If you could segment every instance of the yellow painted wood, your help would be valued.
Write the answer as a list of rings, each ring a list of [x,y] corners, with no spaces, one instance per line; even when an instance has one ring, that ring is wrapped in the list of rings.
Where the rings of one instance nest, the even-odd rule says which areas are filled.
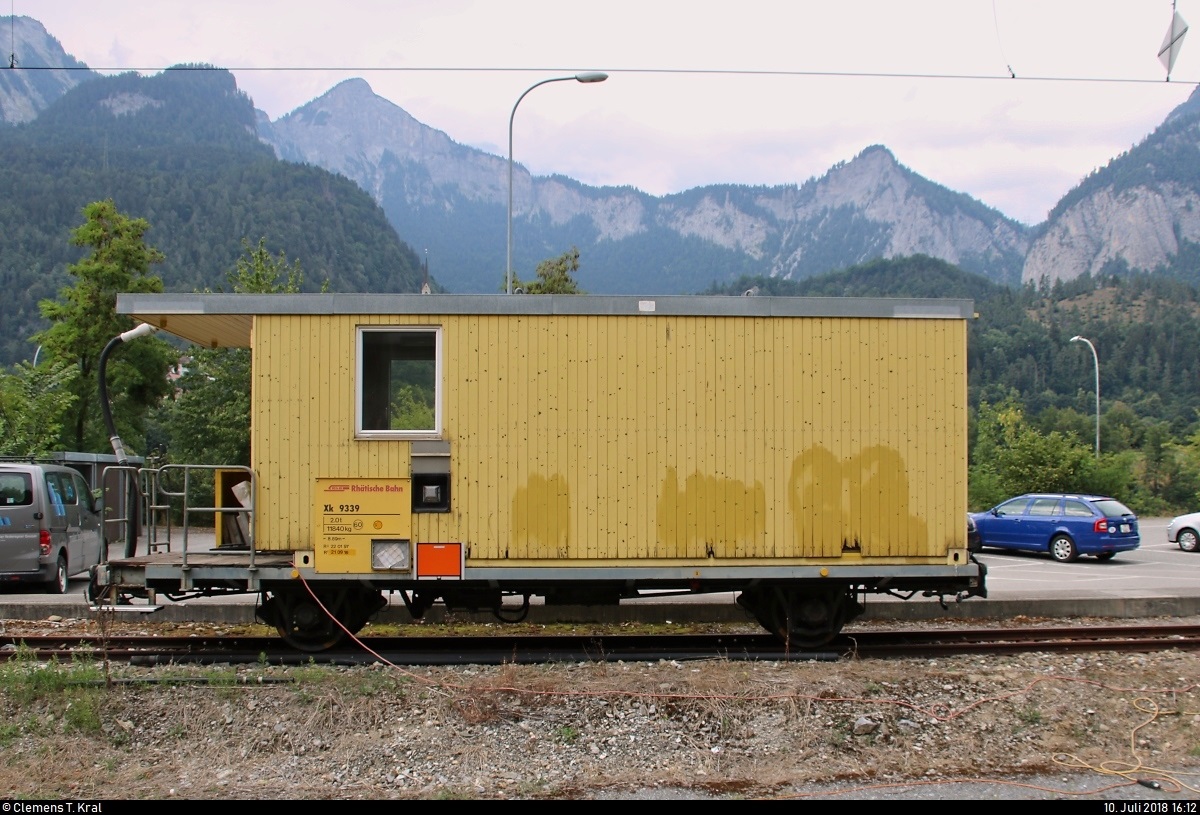
[[[279,315],[254,318],[252,456],[259,483],[257,543],[267,549],[313,548],[313,486],[319,478],[398,478],[412,473],[409,441],[354,439],[355,331],[360,325],[439,325],[443,331],[443,427],[451,452],[451,513],[413,515],[413,536],[425,542],[465,542],[469,565],[561,562],[736,562],[742,559],[944,558],[948,549],[965,547],[966,479],[966,326],[963,320],[883,318],[797,318],[631,315]]]

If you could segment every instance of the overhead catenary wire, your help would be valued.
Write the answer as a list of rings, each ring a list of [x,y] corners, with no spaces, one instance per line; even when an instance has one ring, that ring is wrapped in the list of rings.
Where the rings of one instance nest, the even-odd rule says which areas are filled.
[[[608,74],[625,74],[821,78],[843,78],[921,80],[1018,81],[1049,83],[1145,84],[1162,85],[1162,80],[1152,78],[1054,75],[1018,76],[1014,74],[914,72],[736,69],[622,67],[603,69]],[[60,66],[21,66],[22,71],[71,71],[105,73],[157,73],[165,71],[225,71],[233,73],[265,72],[270,73],[307,72],[327,72],[360,74],[381,73],[540,73],[579,71],[579,66],[501,67],[426,66],[238,66],[234,67],[199,64],[165,66],[88,67]],[[1200,85],[1200,79],[1173,80],[1171,84]]]

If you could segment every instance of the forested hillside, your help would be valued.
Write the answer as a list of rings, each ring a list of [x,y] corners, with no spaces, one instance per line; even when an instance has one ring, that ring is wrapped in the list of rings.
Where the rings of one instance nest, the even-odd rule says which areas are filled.
[[[36,350],[27,339],[45,326],[36,305],[69,283],[65,268],[82,254],[69,243],[70,232],[81,223],[88,203],[111,198],[121,212],[150,222],[147,242],[164,252],[167,260],[155,269],[168,290],[219,289],[242,251],[243,240],[255,245],[265,237],[268,251],[283,251],[302,264],[307,286],[314,291],[327,282],[331,291],[418,291],[424,279],[418,255],[398,237],[375,202],[349,180],[314,167],[278,161],[254,134],[254,109],[228,72],[179,68],[146,79],[132,74],[99,79],[72,89],[33,122],[0,130],[0,274],[6,297],[0,347],[0,365],[32,358]]]

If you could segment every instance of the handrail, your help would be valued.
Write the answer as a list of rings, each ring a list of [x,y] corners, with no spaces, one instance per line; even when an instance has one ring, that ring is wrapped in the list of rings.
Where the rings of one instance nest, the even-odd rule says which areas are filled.
[[[109,516],[116,508],[106,500],[104,505],[102,528],[106,534],[109,524],[123,525],[125,554],[129,556],[136,554],[136,531],[143,522],[137,516],[137,512],[142,502],[130,500],[131,490],[140,471],[139,467],[132,465],[114,465],[105,468],[105,474],[99,485],[93,485],[103,491],[107,473],[114,473],[116,482],[114,492],[119,498],[118,506],[122,507],[124,511],[121,515]],[[106,537],[100,562],[108,562],[108,547]]]
[[[254,470],[249,467],[238,465],[165,464],[152,472],[153,494],[171,499],[181,499],[182,534],[181,565],[186,571],[188,558],[188,539],[193,513],[212,514],[215,528],[217,513],[245,514],[247,521],[247,539],[250,560],[249,565],[252,571],[255,567],[254,514],[255,510],[256,478]],[[192,473],[199,471],[215,472],[219,470],[245,473],[250,483],[248,506],[193,506],[189,504]],[[170,503],[163,504],[155,498],[154,504],[166,506],[170,518]],[[177,483],[178,473],[182,473],[182,487]]]
[[[143,468],[138,474],[140,491],[143,499],[144,507],[143,517],[147,542],[147,554],[154,554],[164,547],[168,553],[171,549],[172,527],[171,507],[159,494],[157,476],[158,468]],[[165,539],[160,539],[160,530],[165,529]],[[159,519],[165,515],[165,520]]]

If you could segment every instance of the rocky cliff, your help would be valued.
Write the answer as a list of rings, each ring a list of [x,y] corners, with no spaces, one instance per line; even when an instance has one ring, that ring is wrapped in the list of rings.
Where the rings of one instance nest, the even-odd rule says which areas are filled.
[[[700,263],[692,279],[677,281],[682,290],[697,290],[714,281],[747,272],[797,279],[877,258],[926,253],[1001,282],[1015,283],[1028,247],[1029,229],[967,196],[936,185],[902,166],[885,147],[873,146],[802,186],[749,187],[723,184],[659,198],[631,188],[593,188],[562,177],[534,178],[520,165],[513,169],[513,217],[523,233],[570,228],[570,239],[599,270],[597,277],[617,291],[625,290],[620,268],[603,268],[610,257],[627,263],[635,251],[654,257],[664,252],[647,246],[711,247],[715,252]],[[402,109],[374,94],[366,81],[352,78],[276,122],[260,121],[260,135],[285,160],[309,163],[346,175],[377,198],[404,238],[418,248],[440,242],[433,229],[456,231],[456,245],[440,244],[454,255],[441,261],[452,269],[438,277],[454,291],[492,291],[496,269],[502,267],[504,244],[497,233],[472,228],[456,216],[484,221],[499,225],[507,216],[508,160],[454,142],[448,135],[417,122]],[[623,254],[619,244],[637,238],[637,248]],[[645,273],[629,278],[628,285],[649,283]]]
[[[60,43],[47,32],[40,22],[28,17],[19,16],[6,19],[12,39],[12,47],[6,61],[10,68],[38,69],[0,71],[0,121],[9,125],[31,121],[69,89],[96,76],[86,65],[65,54]]]
[[[1031,245],[1022,274],[1022,283],[1041,285],[1072,279],[1086,273],[1099,277],[1108,268],[1154,271],[1171,265],[1180,252],[1182,241],[1200,242],[1200,195],[1178,184],[1166,182],[1153,186],[1141,186],[1118,191],[1111,187],[1096,191],[1047,224],[1044,233]]]
[[[1082,181],[1061,200],[1031,246],[1021,275],[1022,282],[1040,285],[1078,277],[1130,270],[1167,273],[1187,277],[1195,276],[1194,270],[1180,268],[1191,254],[1188,246],[1200,243],[1200,89],[1174,111],[1146,139]]]

